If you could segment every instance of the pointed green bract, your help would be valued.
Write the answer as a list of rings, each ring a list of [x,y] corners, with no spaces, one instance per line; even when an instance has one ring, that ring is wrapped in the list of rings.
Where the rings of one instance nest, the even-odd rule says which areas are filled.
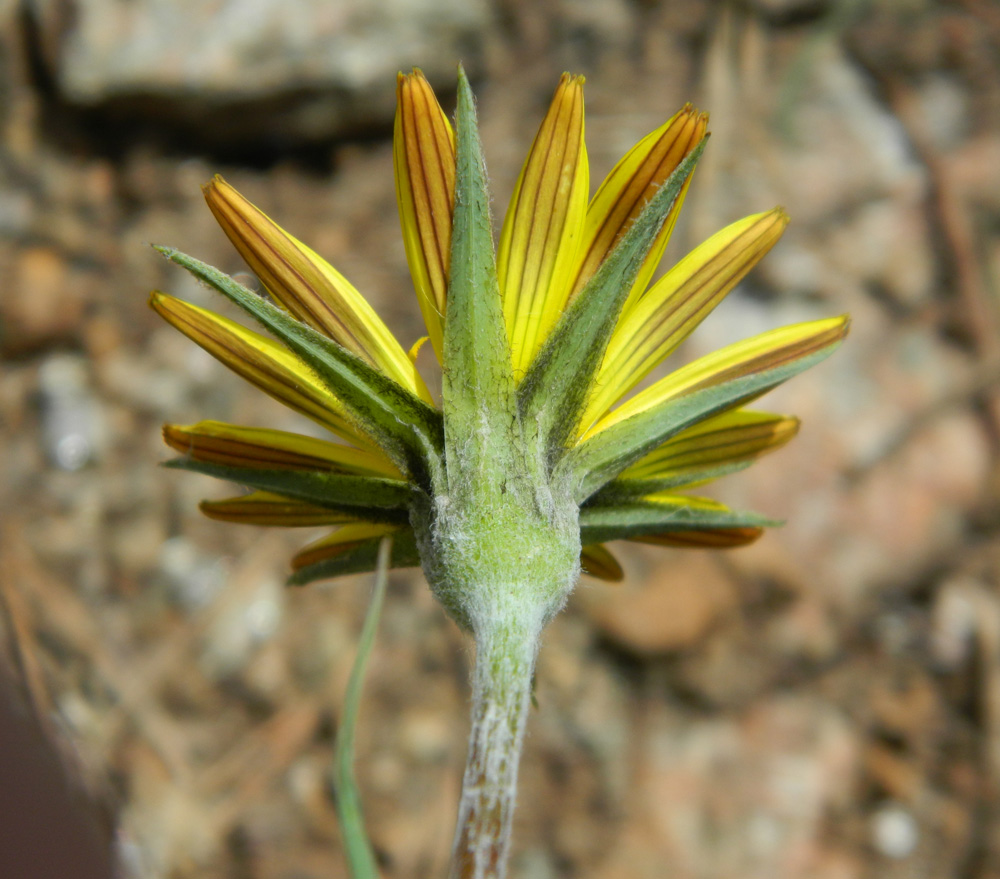
[[[708,499],[683,496],[673,496],[617,504],[613,506],[592,506],[582,508],[580,517],[581,539],[584,544],[602,543],[610,540],[633,538],[670,531],[701,530],[717,528],[725,529],[749,527],[774,526],[781,523],[753,512],[735,511]]]
[[[507,339],[497,278],[484,163],[475,117],[474,100],[465,74],[460,68],[456,125],[456,197],[452,235],[451,272],[444,326],[443,404],[448,478],[450,491],[488,490],[496,479],[484,479],[485,473],[515,477],[518,470],[517,441],[519,432],[510,349]]]
[[[608,426],[597,425],[597,432],[568,452],[557,469],[575,488],[575,495],[581,503],[614,478],[633,462],[681,431],[710,416],[744,404],[829,356],[841,343],[848,327],[847,318],[835,318],[782,328],[727,347],[690,364],[661,381],[672,390],[656,403],[659,382],[621,408],[633,414],[617,419],[615,411],[606,419]]]
[[[183,458],[163,463],[165,467],[200,473],[305,502],[374,522],[408,522],[408,509],[414,489],[406,482],[375,477],[365,477],[318,471],[273,470],[235,467]]]
[[[376,569],[379,546],[383,538],[380,536],[364,541],[335,557],[299,568],[286,580],[290,586],[301,586],[322,579],[329,579],[348,574],[370,572]],[[389,565],[393,568],[418,567],[421,563],[413,532],[410,528],[402,528],[393,532],[393,543]]]
[[[697,486],[740,471],[748,467],[753,461],[742,461],[710,468],[678,472],[658,477],[630,478],[619,477],[606,484],[587,500],[587,504],[610,504],[633,499],[659,492]]]
[[[577,427],[590,386],[599,367],[621,309],[645,258],[704,148],[707,136],[684,159],[651,199],[602,265],[565,311],[533,363],[517,392],[523,420],[537,430],[537,440],[546,458],[553,456],[564,446]]]
[[[156,247],[159,252],[217,290],[257,320],[308,365],[394,463],[418,482],[429,485],[431,475],[439,468],[439,456],[443,448],[441,414],[413,394],[338,344],[257,295],[217,269],[172,248]]]

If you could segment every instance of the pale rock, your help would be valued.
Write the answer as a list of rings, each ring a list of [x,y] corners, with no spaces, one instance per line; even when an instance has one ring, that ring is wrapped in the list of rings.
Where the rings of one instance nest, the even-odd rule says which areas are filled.
[[[255,578],[256,584],[232,583],[223,598],[222,606],[215,613],[205,636],[205,642],[200,662],[201,667],[210,678],[219,679],[238,673],[249,661],[257,649],[276,634],[283,615],[283,595],[280,581],[269,576]],[[236,573],[245,580],[250,576],[247,570]]]
[[[394,106],[394,78],[399,69],[420,64],[431,79],[453,84],[456,60],[469,57],[468,44],[492,21],[486,0],[377,0],[363,4],[230,0],[208,4],[195,0],[166,3],[154,1],[93,0],[63,4],[45,0],[32,0],[27,6],[39,25],[42,46],[63,100],[88,107],[138,96],[156,96],[156,113],[187,120],[231,141],[259,128],[261,115],[267,115],[272,137],[316,139],[391,120]],[[233,107],[260,106],[259,113],[234,112]]]
[[[852,206],[860,193],[884,194],[923,176],[922,170],[912,154],[907,135],[900,122],[886,110],[856,66],[850,63],[836,43],[830,43],[816,51],[813,64],[808,71],[796,117],[794,149],[786,150],[782,160],[786,177],[794,182],[794,201],[788,207],[806,222]]]
[[[823,253],[826,264],[824,291],[833,302],[846,276],[857,284],[882,288],[894,301],[911,307],[928,301],[933,293],[936,280],[935,274],[934,247],[921,204],[925,198],[921,188],[908,187],[906,191],[884,198],[873,200],[860,207],[844,222],[835,226],[822,242],[815,242],[815,249]]]
[[[829,5],[829,0],[751,0],[752,7],[769,17],[781,19],[788,16],[823,13]]]
[[[930,647],[932,657],[939,668],[948,672],[957,672],[973,659],[976,642],[976,636],[982,614],[981,602],[991,593],[983,584],[966,576],[956,575],[944,582],[937,591],[932,609]]]
[[[955,75],[941,72],[936,72],[927,75],[917,90],[917,104],[923,120],[922,130],[926,132],[937,150],[946,152],[961,145],[968,136],[970,125],[969,100],[966,88]]]
[[[837,41],[816,44],[792,93],[785,99],[794,101],[790,114],[794,123],[784,136],[762,122],[762,116],[776,113],[776,107],[757,108],[749,97],[740,93],[744,104],[732,108],[731,118],[717,123],[752,130],[753,137],[731,128],[722,141],[724,153],[707,159],[719,163],[718,174],[700,185],[712,185],[713,213],[718,224],[746,213],[782,203],[796,224],[823,232],[868,201],[920,190],[926,185],[927,173],[913,154],[906,130],[878,97],[869,82]]]
[[[421,763],[438,763],[452,752],[453,740],[452,732],[447,716],[435,708],[428,709],[416,708],[409,710],[401,720],[399,728],[399,745],[406,754]]]
[[[778,696],[756,703],[738,718],[696,717],[661,705],[653,708],[644,729],[629,807],[635,819],[645,825],[647,845],[670,863],[677,876],[806,876],[805,866],[812,859],[826,814],[848,802],[859,759],[857,743],[846,718],[816,696]]]
[[[565,18],[560,23],[563,28],[572,29],[575,39],[589,41],[589,47],[603,54],[631,44],[634,39],[634,13],[629,4],[623,0],[580,0],[572,4],[568,4],[560,11]]]
[[[876,849],[885,856],[894,859],[906,858],[914,852],[920,840],[920,829],[911,812],[896,804],[886,804],[873,815],[871,821],[871,829],[872,841]]]
[[[198,612],[209,606],[223,590],[229,573],[228,567],[222,560],[203,551],[193,542],[186,537],[176,535],[160,543],[158,563],[160,574],[175,600],[188,612]]]
[[[903,577],[906,571],[917,571],[924,561],[954,542],[962,531],[964,515],[978,502],[991,465],[989,444],[981,424],[973,414],[962,411],[941,418],[915,434],[898,453],[884,460],[841,497],[836,557],[831,557],[832,569],[843,581],[844,587],[852,590],[862,584]]]
[[[729,575],[706,553],[685,553],[678,551],[664,553],[661,563],[645,578],[642,586],[626,586],[620,589],[595,588],[580,591],[581,605],[603,634],[626,649],[641,654],[655,654],[688,648],[697,643],[727,614],[732,612],[737,603],[736,587]]]
[[[67,354],[57,354],[46,359],[39,370],[39,395],[42,413],[42,438],[47,456],[53,465],[63,470],[72,471],[78,470],[99,458],[106,443],[106,426],[101,407],[91,386],[88,364],[79,356]]]
[[[77,280],[63,256],[51,247],[38,245],[25,248],[13,257],[9,275],[0,302],[0,349],[7,355],[24,352],[57,342],[72,339],[79,330],[85,301],[76,285]]]
[[[157,568],[161,555],[161,548],[167,537],[165,519],[155,511],[154,513],[131,517],[118,522],[111,530],[111,546],[114,559],[121,573],[131,577],[136,577],[152,571]]]

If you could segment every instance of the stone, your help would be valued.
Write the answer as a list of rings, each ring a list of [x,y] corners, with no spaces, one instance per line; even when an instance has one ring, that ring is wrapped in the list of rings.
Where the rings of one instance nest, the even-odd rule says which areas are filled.
[[[82,358],[67,354],[56,354],[46,359],[39,370],[39,395],[42,413],[42,440],[48,459],[58,468],[71,471],[78,470],[99,458],[106,443],[106,430],[101,408],[91,386],[87,364]]]
[[[643,585],[611,590],[603,586],[580,590],[581,605],[603,634],[622,647],[641,655],[652,655],[689,648],[699,642],[721,618],[734,609],[737,603],[736,587],[727,572],[706,553],[669,552],[664,552],[659,564],[645,579]]]
[[[117,524],[111,534],[111,549],[119,573],[131,577],[137,578],[154,571],[160,558],[162,547],[167,537],[166,526],[162,516],[155,513],[132,517]]]
[[[780,21],[791,17],[819,15],[827,11],[830,4],[828,0],[751,0],[751,6],[768,18]]]
[[[284,3],[279,0],[258,0],[250,6],[237,0],[208,4],[194,0],[165,4],[154,1],[93,0],[56,4],[33,0],[27,5],[38,26],[41,47],[61,97],[74,106],[126,106],[130,125],[140,120],[173,118],[203,137],[238,145],[249,132],[259,137],[262,116],[267,118],[268,140],[276,145],[300,139],[313,141],[390,123],[394,109],[394,77],[398,70],[420,64],[431,79],[453,88],[455,59],[462,57],[475,64],[467,45],[491,22],[486,0],[378,0],[360,5],[322,2]]]
[[[834,708],[813,696],[776,696],[756,703],[733,723],[719,715],[694,716],[661,704],[651,709],[640,740],[641,756],[636,759],[627,826],[644,829],[650,856],[659,856],[659,871],[625,873],[612,868],[600,875],[661,876],[663,859],[667,857],[675,876],[772,876],[815,875],[805,868],[820,843],[820,833],[828,814],[848,801],[858,764],[858,745],[846,718]],[[627,855],[627,851],[615,850],[608,859],[613,863]]]
[[[0,298],[0,352],[5,356],[18,356],[49,345],[70,340],[78,331],[83,312],[84,300],[72,286],[73,279],[71,269],[61,254],[51,247],[39,245],[23,249],[12,258],[9,279]]]
[[[896,804],[887,804],[873,814],[871,820],[871,829],[872,843],[879,852],[888,858],[897,859],[906,858],[914,852],[920,839],[920,830],[911,812]]]

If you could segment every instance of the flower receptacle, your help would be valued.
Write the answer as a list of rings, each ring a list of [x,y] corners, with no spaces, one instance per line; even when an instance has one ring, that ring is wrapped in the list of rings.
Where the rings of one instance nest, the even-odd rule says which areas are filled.
[[[543,511],[534,504],[512,503],[501,490],[493,503],[477,494],[441,494],[413,506],[410,515],[425,572],[432,590],[457,623],[477,636],[486,635],[489,628],[514,623],[541,627],[563,606],[580,573],[580,531],[578,506],[569,495],[555,500]]]

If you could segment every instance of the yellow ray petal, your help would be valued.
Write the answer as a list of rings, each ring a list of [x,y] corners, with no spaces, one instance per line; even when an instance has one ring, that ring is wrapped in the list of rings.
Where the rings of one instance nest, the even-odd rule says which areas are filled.
[[[211,519],[235,523],[271,527],[309,527],[340,524],[357,521],[352,516],[264,491],[258,491],[243,496],[217,501],[203,501],[198,505],[202,513]]]
[[[455,196],[455,135],[422,71],[415,70],[411,75],[398,74],[397,83],[397,107],[394,132],[394,163],[397,197],[406,254],[421,310],[435,351],[440,362],[442,358],[443,318],[445,312],[451,251],[451,235]]]
[[[672,373],[630,399],[606,415],[585,433],[586,438],[653,406],[688,393],[716,386],[724,382],[757,372],[772,369],[815,353],[844,338],[849,327],[847,315],[792,325],[777,329],[731,345],[703,357]]]
[[[411,361],[415,363],[425,343],[429,340],[429,336],[426,335],[421,337],[412,345],[407,354]]]
[[[293,557],[291,567],[295,570],[333,558],[356,547],[367,540],[382,537],[400,530],[401,526],[391,525],[380,525],[364,522],[353,524],[347,524],[321,539],[306,546]]]
[[[589,184],[589,173],[584,143],[583,77],[564,74],[524,165],[507,212],[498,247],[497,270],[516,376],[524,373],[562,311],[570,291],[585,218]]]
[[[575,295],[595,272],[627,230],[657,189],[705,135],[708,117],[688,104],[663,125],[638,142],[619,162],[602,183],[587,210],[578,271],[572,288]],[[664,252],[690,182],[689,177],[655,242],[645,260],[626,303],[626,308],[644,291]]]
[[[799,422],[797,418],[741,409],[724,413],[697,424],[681,433],[634,463],[620,475],[625,479],[650,479],[746,461],[778,448],[788,442],[798,432]]]
[[[590,424],[637,384],[681,343],[775,244],[788,224],[788,218],[779,207],[771,211],[747,217],[718,232],[682,259],[622,316],[612,336],[582,422]]]
[[[207,204],[224,231],[244,259],[275,299],[297,318],[324,333],[411,391],[430,402],[430,396],[422,380],[400,344],[361,294],[338,272],[316,253],[282,229],[220,177],[216,177],[203,188]]]
[[[203,421],[191,426],[167,425],[163,427],[163,439],[173,449],[196,460],[228,466],[268,469],[321,470],[359,475],[401,478],[398,469],[380,453],[329,442],[299,434],[276,430],[238,426],[215,421]]]
[[[582,547],[580,560],[583,573],[604,581],[618,583],[623,579],[624,573],[619,563],[612,553],[601,543]]]
[[[719,549],[745,546],[756,541],[763,533],[764,529],[756,526],[712,529],[696,529],[663,533],[632,538],[627,538],[633,542],[681,548]]]
[[[643,497],[642,502],[665,507],[688,508],[712,511],[724,511],[728,509],[726,505],[712,498],[678,494],[672,490],[667,491],[655,492]]]
[[[330,393],[301,361],[279,344],[232,321],[206,310],[159,292],[151,294],[150,305],[167,321],[239,375],[284,404],[310,418],[353,444],[369,448],[374,448],[362,432],[348,421],[340,401]]]

